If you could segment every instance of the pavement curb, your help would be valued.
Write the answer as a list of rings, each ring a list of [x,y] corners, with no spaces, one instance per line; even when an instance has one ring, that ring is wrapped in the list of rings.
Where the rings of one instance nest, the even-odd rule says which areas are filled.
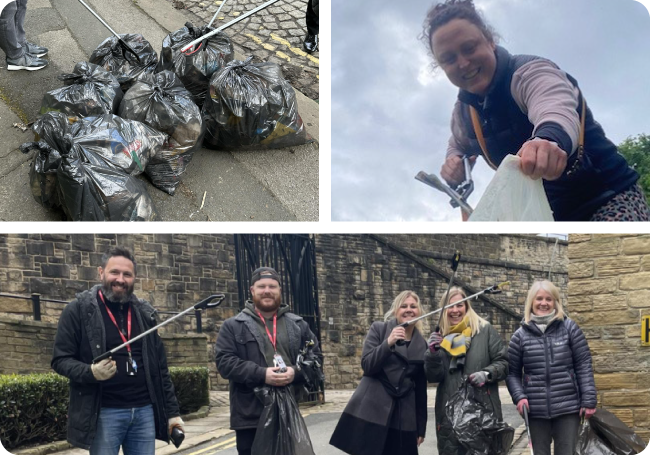
[[[71,444],[66,441],[56,441],[50,443],[44,444],[37,447],[19,450],[15,452],[9,452],[17,455],[44,455],[57,452],[64,450],[74,448]],[[183,444],[184,449],[190,448],[211,439],[220,437],[233,430],[216,430],[216,432],[225,431],[223,434],[213,435],[210,433],[189,438]],[[209,406],[202,406],[198,411],[180,416],[185,422],[199,419],[207,417],[210,411]],[[164,454],[167,448],[156,450],[156,454]],[[207,435],[211,435],[206,440],[200,440]],[[178,451],[172,444],[173,449],[170,453]],[[193,443],[193,440],[197,440],[198,442]]]

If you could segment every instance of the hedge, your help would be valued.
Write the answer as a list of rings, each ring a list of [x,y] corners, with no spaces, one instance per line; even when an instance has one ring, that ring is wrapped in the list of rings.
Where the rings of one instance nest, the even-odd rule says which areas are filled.
[[[40,444],[65,439],[69,398],[68,378],[53,373],[46,374],[16,375],[0,375],[0,441],[6,450],[30,443]],[[209,388],[208,369],[204,367],[171,367],[170,372],[182,415],[198,410],[202,406],[209,405]]]

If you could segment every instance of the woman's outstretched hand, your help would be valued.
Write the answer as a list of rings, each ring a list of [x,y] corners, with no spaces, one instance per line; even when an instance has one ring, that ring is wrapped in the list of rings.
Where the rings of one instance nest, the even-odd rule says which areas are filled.
[[[563,150],[554,142],[543,139],[534,139],[524,143],[517,154],[521,159],[521,169],[524,174],[535,180],[542,178],[545,180],[555,180],[559,178],[565,170],[567,163],[567,153]]]
[[[463,158],[455,155],[452,155],[445,160],[441,169],[440,174],[441,176],[450,186],[455,187],[465,180],[465,173],[464,169]],[[477,156],[474,155],[469,157],[469,161],[472,166],[476,162]]]

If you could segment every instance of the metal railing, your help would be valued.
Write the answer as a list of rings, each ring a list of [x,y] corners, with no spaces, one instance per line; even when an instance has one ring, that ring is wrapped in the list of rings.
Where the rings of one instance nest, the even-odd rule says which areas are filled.
[[[41,321],[41,302],[45,302],[56,303],[66,305],[70,301],[53,299],[42,298],[41,294],[33,293],[29,296],[24,296],[4,293],[0,293],[0,297],[12,298],[24,300],[31,300],[32,304],[32,313],[34,321]],[[194,316],[197,321],[197,333],[203,333],[202,328],[202,318],[200,310],[195,310]],[[178,314],[181,312],[162,311],[158,311],[156,313],[174,315]],[[191,317],[191,313],[187,315]]]

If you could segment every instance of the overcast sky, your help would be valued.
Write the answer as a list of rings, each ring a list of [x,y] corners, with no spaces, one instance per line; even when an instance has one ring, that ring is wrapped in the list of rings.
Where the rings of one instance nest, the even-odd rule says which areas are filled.
[[[418,38],[426,13],[433,1],[391,1],[363,2],[347,0],[332,0],[332,168],[332,221],[459,221],[461,211],[450,208],[447,196],[413,179],[420,169],[438,175],[447,147],[451,111],[458,92],[441,70],[432,71],[427,49]],[[474,0],[488,22],[501,36],[500,44],[514,54],[531,54],[549,58],[577,79],[597,121],[602,124],[608,137],[618,144],[627,137],[650,132],[650,15],[643,5],[633,0]],[[474,207],[494,173],[480,157],[473,173],[476,189],[468,201]]]

